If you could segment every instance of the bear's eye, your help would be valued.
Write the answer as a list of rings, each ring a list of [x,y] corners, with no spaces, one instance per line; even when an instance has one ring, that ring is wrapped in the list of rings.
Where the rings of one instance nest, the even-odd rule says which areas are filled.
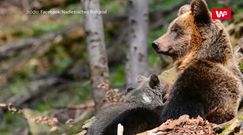
[[[172,27],[171,30],[172,32],[179,33],[180,32],[180,28],[178,27]]]

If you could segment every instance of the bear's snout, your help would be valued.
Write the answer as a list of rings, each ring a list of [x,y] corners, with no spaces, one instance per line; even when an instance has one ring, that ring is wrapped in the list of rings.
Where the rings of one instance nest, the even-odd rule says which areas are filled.
[[[173,48],[172,50],[171,46],[165,46],[167,45],[162,43],[161,45],[161,42],[160,42],[157,40],[152,43],[152,47],[154,48],[157,53],[162,54],[169,55],[174,52],[172,52]]]
[[[152,46],[157,52],[159,49],[159,43],[156,41],[155,40],[152,44]]]

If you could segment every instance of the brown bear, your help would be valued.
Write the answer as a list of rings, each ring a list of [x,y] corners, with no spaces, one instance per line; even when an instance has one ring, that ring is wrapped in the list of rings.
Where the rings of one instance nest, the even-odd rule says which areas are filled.
[[[196,117],[199,115],[214,123],[222,123],[232,119],[236,115],[240,100],[242,88],[242,84],[240,78],[241,74],[237,66],[236,66],[231,43],[223,24],[218,20],[211,20],[211,14],[205,1],[203,0],[192,0],[191,5],[186,5],[180,8],[177,18],[172,21],[168,28],[168,30],[165,34],[154,41],[152,45],[157,53],[167,55],[172,57],[176,66],[177,78],[170,91],[170,94],[166,102],[161,115],[161,118],[163,122],[170,118],[174,119],[184,114],[187,114],[192,117]]]
[[[168,86],[160,80],[156,75],[152,75],[148,78],[143,77],[138,87],[134,89],[129,88],[129,90],[126,94],[124,98],[125,98],[123,102],[108,106],[99,112],[96,116],[95,120],[92,125],[88,130],[87,135],[117,135],[117,127],[119,123],[124,127],[124,135],[132,135],[155,127],[160,125],[161,121],[160,116],[163,105],[163,101],[162,101],[164,90]]]

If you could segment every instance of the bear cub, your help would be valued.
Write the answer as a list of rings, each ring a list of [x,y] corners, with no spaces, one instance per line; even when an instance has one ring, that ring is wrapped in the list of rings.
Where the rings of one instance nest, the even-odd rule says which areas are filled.
[[[156,75],[151,75],[149,78],[143,77],[138,87],[134,89],[130,87],[124,98],[124,101],[107,107],[102,110],[96,116],[95,120],[89,129],[87,135],[117,135],[117,127],[119,123],[124,127],[124,135],[133,135],[140,132],[148,130],[160,125],[161,121],[160,116],[163,105],[163,97],[165,93],[164,89],[167,89],[167,84],[159,79]]]

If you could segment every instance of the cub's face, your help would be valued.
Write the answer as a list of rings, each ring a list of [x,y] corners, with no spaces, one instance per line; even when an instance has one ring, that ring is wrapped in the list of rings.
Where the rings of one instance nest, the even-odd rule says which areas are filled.
[[[131,102],[135,102],[139,104],[148,105],[153,108],[158,106],[163,105],[163,94],[165,90],[166,86],[166,84],[162,83],[160,83],[158,76],[153,74],[148,78],[145,77],[141,78],[143,80],[140,80],[140,84],[137,88],[133,89],[134,88],[129,88],[129,89],[126,96],[126,101]]]
[[[155,40],[152,44],[153,47],[157,53],[168,55],[172,57],[175,60],[181,57],[182,57],[198,47],[201,43],[202,38],[200,35],[200,31],[201,27],[208,25],[212,22],[208,8],[206,2],[203,0],[193,0],[190,5],[185,5],[181,7],[178,13],[178,17],[171,22],[166,33],[162,36]]]

